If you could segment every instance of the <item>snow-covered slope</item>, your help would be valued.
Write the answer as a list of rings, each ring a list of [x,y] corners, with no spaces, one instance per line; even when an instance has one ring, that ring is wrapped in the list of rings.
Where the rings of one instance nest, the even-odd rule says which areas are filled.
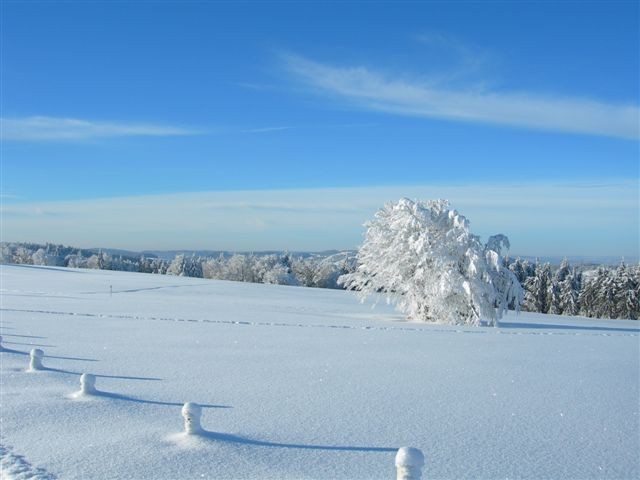
[[[526,314],[506,317],[502,328],[461,328],[405,323],[388,305],[361,305],[350,292],[237,283],[128,273],[19,266],[1,266],[3,352],[1,358],[2,469],[6,478],[114,479],[251,478],[394,478],[394,454],[401,445],[420,448],[426,456],[424,478],[638,478],[639,474],[639,323]],[[191,439],[182,434],[181,406],[187,400],[203,404],[203,434]],[[73,398],[82,372],[96,374],[99,396]],[[46,371],[26,372],[29,349],[43,349]]]

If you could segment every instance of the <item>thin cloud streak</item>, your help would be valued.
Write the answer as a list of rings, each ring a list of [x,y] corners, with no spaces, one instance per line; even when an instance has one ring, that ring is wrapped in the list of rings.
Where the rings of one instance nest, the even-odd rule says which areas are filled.
[[[518,127],[583,134],[606,136],[636,140],[640,138],[640,110],[636,104],[612,104],[590,99],[540,95],[529,93],[510,93],[458,88],[452,89],[441,86],[437,82],[411,81],[380,74],[364,67],[338,67],[313,61],[301,56],[289,54],[282,57],[286,70],[298,80],[320,93],[329,94],[348,100],[361,108],[395,114],[436,118],[472,122],[499,124]]]
[[[275,126],[273,127],[263,127],[246,129],[241,131],[241,133],[266,133],[279,131],[290,130],[295,128],[296,127],[286,126]]]
[[[23,118],[2,118],[0,125],[0,132],[3,140],[26,141],[62,141],[131,136],[175,136],[194,135],[203,133],[197,130],[173,126],[137,123],[126,123],[95,121],[81,119],[40,116],[34,116]]]
[[[472,230],[486,239],[488,235],[502,232],[510,237],[514,252],[533,255],[633,255],[638,249],[638,182],[616,181],[602,184],[596,191],[581,184],[561,185],[538,183],[510,185],[498,184],[476,185],[435,185],[191,193],[54,202],[13,203],[1,205],[4,239],[8,241],[54,242],[81,246],[87,245],[140,250],[155,249],[291,250],[296,251],[353,248],[362,242],[363,225],[385,202],[395,201],[404,196],[416,199],[447,198],[471,220]]]

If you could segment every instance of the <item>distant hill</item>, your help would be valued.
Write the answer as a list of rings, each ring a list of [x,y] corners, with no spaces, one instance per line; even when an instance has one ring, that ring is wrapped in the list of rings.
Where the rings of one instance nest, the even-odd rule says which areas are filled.
[[[112,256],[120,256],[132,258],[138,258],[142,255],[148,258],[155,258],[159,256],[151,252],[139,252],[121,249],[105,248],[91,248],[84,251],[88,252],[97,253],[100,251],[107,253]]]
[[[236,254],[252,254],[258,256],[277,254],[284,254],[284,250],[245,251],[244,251],[212,250],[146,250],[135,255],[143,255],[147,257],[155,257],[167,260],[172,260],[176,255],[181,254],[188,256],[215,257],[222,255],[226,257]],[[288,251],[288,253],[296,257],[302,257],[304,258],[316,256],[327,256],[342,252],[338,250],[325,250],[327,251],[316,252],[294,251]],[[110,249],[102,249],[106,251],[110,253]]]
[[[638,262],[638,256],[628,256],[623,258],[616,256],[578,256],[574,255],[560,256],[537,256],[509,254],[508,257],[512,259],[519,257],[523,260],[526,260],[534,264],[537,258],[542,264],[547,262],[553,265],[559,265],[565,257],[570,263],[575,266],[618,265],[623,260],[628,264],[634,264]]]
[[[181,254],[188,256],[213,257],[217,257],[221,255],[227,257],[237,254],[252,254],[258,256],[277,254],[283,254],[287,251],[283,250],[241,251],[217,250],[146,250],[141,252],[137,252],[115,249],[103,248],[102,250],[112,255],[121,255],[129,257],[139,257],[143,255],[148,258],[159,258],[167,260],[172,260],[176,255]],[[559,265],[565,257],[574,265],[590,266],[593,265],[618,265],[623,258],[616,256],[580,256],[576,255],[558,256],[538,256],[509,254],[508,257],[514,259],[518,257],[534,264],[537,258],[542,264],[547,262],[553,265]],[[356,250],[325,250],[316,252],[306,251],[288,251],[293,256],[305,258],[318,256],[323,257],[329,256],[341,252],[356,252]],[[638,262],[638,256],[633,257],[624,257],[624,261],[628,264],[633,264]],[[97,252],[100,249],[90,249]]]

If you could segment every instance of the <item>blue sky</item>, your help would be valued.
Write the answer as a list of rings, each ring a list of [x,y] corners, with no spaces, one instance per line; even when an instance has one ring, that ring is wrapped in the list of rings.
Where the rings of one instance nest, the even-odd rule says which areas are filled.
[[[637,2],[506,2],[352,3],[230,2],[2,2],[2,239],[62,242],[75,245],[132,248],[317,249],[354,248],[361,239],[362,223],[382,204],[403,195],[432,199],[445,193],[483,235],[501,231],[511,236],[513,252],[534,255],[638,255],[639,101],[639,7]],[[193,192],[204,192],[216,201],[214,211],[195,207]],[[347,208],[366,191],[367,204],[336,215],[341,200]],[[292,223],[292,206],[299,205],[302,216]],[[230,217],[216,214],[225,204],[234,212]],[[153,211],[155,206],[166,212],[161,222]]]

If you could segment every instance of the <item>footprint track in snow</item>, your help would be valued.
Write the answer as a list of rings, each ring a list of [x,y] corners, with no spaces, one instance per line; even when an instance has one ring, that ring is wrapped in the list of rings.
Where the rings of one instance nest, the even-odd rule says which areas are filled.
[[[246,321],[199,319],[172,317],[141,316],[137,315],[91,313],[21,309],[0,308],[0,311],[52,315],[62,315],[95,318],[104,318],[157,321],[216,324],[246,326],[294,327],[299,328],[324,328],[354,330],[399,331],[406,331],[430,333],[463,334],[489,335],[493,334],[504,335],[566,336],[639,337],[640,332],[617,333],[611,332],[573,332],[571,326],[567,326],[567,331],[552,332],[548,331],[532,331],[525,327],[518,331],[510,331],[498,328],[488,328],[481,330],[464,330],[453,328],[421,328],[406,326],[363,326],[328,324],[305,324],[301,323]],[[550,325],[550,329],[559,329]]]

